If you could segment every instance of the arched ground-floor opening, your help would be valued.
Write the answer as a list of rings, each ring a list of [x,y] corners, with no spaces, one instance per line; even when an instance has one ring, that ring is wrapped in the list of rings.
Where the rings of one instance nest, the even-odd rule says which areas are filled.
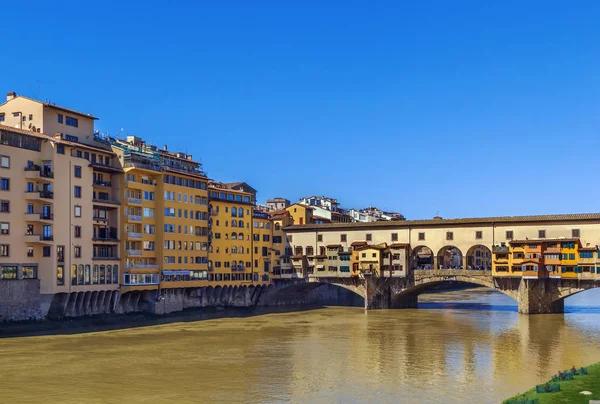
[[[451,246],[445,246],[440,249],[437,256],[437,264],[439,269],[463,269],[463,255],[461,251],[457,247],[449,245]]]
[[[418,246],[412,249],[410,259],[410,265],[411,269],[434,269],[434,256],[433,252],[429,247],[422,245],[423,246]]]
[[[492,270],[492,255],[491,250],[487,247],[483,245],[474,245],[467,251],[466,260],[466,268],[470,270]]]

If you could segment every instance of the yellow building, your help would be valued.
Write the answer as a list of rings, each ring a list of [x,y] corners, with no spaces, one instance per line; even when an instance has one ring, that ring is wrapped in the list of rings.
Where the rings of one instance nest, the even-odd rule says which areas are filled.
[[[190,287],[208,286],[208,219],[208,180],[199,163],[194,161],[191,155],[159,149],[146,143],[137,137],[129,136],[125,141],[106,137],[102,138],[117,155],[125,172],[123,184],[118,188],[124,205],[122,216],[124,240],[121,244],[122,268],[122,293],[137,290],[159,290]]]
[[[210,182],[209,187],[210,208],[209,209],[212,227],[211,250],[209,257],[209,278],[211,284],[228,285],[250,285],[259,281],[258,271],[254,276],[254,268],[255,254],[252,247],[253,217],[253,212],[255,201],[255,190],[243,183],[228,184],[217,182]]]
[[[373,274],[375,276],[383,276],[382,268],[384,264],[383,259],[384,253],[389,251],[384,243],[380,245],[367,245],[358,248],[359,271],[365,273],[365,272]]]
[[[313,213],[314,209],[313,208],[299,203],[295,203],[287,208],[286,209],[292,217],[294,225],[300,225],[313,223]]]
[[[289,278],[296,276],[303,278],[304,274],[294,274],[291,262],[291,247],[283,228],[292,224],[293,220],[290,214],[285,209],[269,212],[269,216],[271,220],[271,224],[273,229],[272,244],[272,263],[273,261],[272,279]]]

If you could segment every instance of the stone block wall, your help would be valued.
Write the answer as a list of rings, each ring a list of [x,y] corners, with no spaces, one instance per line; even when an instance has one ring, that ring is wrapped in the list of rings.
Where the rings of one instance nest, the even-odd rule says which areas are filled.
[[[39,320],[43,318],[43,314],[41,308],[40,279],[22,279],[20,280],[0,280],[0,321],[12,321]]]

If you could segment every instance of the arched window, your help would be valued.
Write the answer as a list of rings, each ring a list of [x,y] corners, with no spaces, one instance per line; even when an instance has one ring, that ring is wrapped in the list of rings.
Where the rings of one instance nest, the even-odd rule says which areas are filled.
[[[81,285],[82,284],[84,284],[84,265],[80,264],[78,267],[77,276],[77,283]]]
[[[208,263],[208,269],[211,270],[212,270],[213,265],[212,260],[209,260]]]
[[[105,269],[106,269],[105,265],[101,265],[99,266],[100,278],[100,283],[102,284],[107,283],[106,280],[106,276]]]
[[[225,233],[225,239],[229,239],[229,237],[228,233]]]
[[[275,225],[275,230],[280,230],[280,225],[281,224],[277,223]]]
[[[244,217],[244,211],[243,207],[240,207],[238,211],[238,217]]]
[[[236,269],[237,261],[233,260],[235,261],[232,261],[231,266],[232,269]]]
[[[243,254],[244,252],[244,247],[242,246],[240,246],[238,251],[239,251],[240,254]]]
[[[237,236],[236,233],[232,233],[231,235],[231,239],[233,240],[237,240]]]
[[[106,284],[109,284],[113,282],[112,278],[112,274],[111,271],[107,270],[106,273]],[[103,267],[101,264],[101,268]]]
[[[238,240],[242,240],[244,239],[243,234],[244,233],[238,233]]]
[[[237,209],[234,207],[232,207],[231,212],[231,216],[233,217],[237,217]]]
[[[94,266],[93,264],[92,279],[92,283],[94,284],[98,284],[99,282],[99,267],[96,263]]]
[[[234,220],[232,220],[231,225],[231,227],[235,227],[233,228],[237,227],[237,222]]]
[[[234,247],[232,247],[232,254],[236,254],[237,253],[237,249],[234,245]]]
[[[73,285],[77,285],[77,265],[72,265],[71,268],[71,284]]]
[[[91,266],[89,265],[85,265],[84,280],[85,284],[90,284],[91,282]]]
[[[238,225],[239,228],[244,228],[244,222],[241,220],[239,220]]]

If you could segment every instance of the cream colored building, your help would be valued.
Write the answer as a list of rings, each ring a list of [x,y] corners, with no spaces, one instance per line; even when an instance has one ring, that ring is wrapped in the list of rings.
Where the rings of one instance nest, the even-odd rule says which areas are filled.
[[[600,245],[600,214],[566,214],[558,215],[449,219],[394,221],[367,223],[344,223],[294,225],[285,229],[295,255],[296,262],[301,262],[302,253],[309,247],[316,252],[328,245],[338,244],[345,248],[350,248],[355,241],[371,245],[403,243],[409,246],[410,254],[408,261],[409,267],[414,269],[418,251],[432,250],[430,267],[438,268],[443,265],[463,267],[467,266],[480,267],[487,267],[491,260],[491,248],[514,239],[538,238],[542,236],[547,238],[572,237],[581,238],[584,247]],[[430,256],[421,255],[426,258]]]
[[[118,188],[122,171],[114,153],[107,147],[94,141],[94,116],[9,93],[7,101],[0,106],[0,155],[2,159],[0,197],[1,202],[0,219],[2,230],[0,237],[0,279],[15,279],[39,278],[42,297],[42,312],[47,312],[54,300],[83,299],[85,291],[88,299],[102,293],[102,302],[110,305],[113,294],[118,288],[120,223],[120,204]]]

